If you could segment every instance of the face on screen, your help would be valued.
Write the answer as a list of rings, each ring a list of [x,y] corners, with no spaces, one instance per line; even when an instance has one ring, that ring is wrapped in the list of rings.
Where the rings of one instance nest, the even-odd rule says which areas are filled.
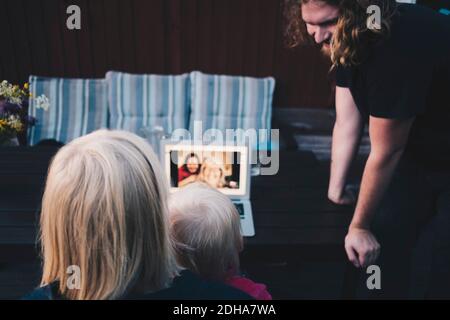
[[[187,158],[185,162],[187,170],[190,174],[197,174],[200,168],[200,162],[198,157],[196,154],[192,153]]]
[[[197,159],[195,158],[191,158],[187,163],[187,168],[190,173],[195,174],[198,170],[200,166],[200,165]]]
[[[219,166],[221,165],[216,165],[212,164],[214,165],[206,166],[203,168],[201,176],[200,175],[199,180],[208,184],[213,187],[218,188],[222,188],[223,186],[222,180],[223,176],[223,169]]]
[[[171,151],[171,167],[170,172],[171,180],[171,184],[173,188],[183,187],[194,182],[202,182],[218,189],[239,189],[240,183],[240,166],[239,162],[240,152],[234,152],[212,151],[207,152],[175,151]]]

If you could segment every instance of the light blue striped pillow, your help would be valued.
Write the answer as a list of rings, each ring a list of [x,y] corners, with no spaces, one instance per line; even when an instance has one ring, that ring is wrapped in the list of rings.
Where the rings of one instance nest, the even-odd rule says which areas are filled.
[[[252,129],[260,130],[263,129],[270,130],[271,128],[273,95],[275,86],[275,81],[273,77],[263,78],[258,78],[218,75],[209,75],[196,71],[191,73],[190,77],[191,81],[191,107],[190,130],[193,134],[194,124],[195,121],[202,121],[202,127],[204,131],[210,129],[217,129],[221,131],[224,137],[227,129],[241,129],[245,130]],[[268,147],[265,143],[269,143],[269,141],[259,139],[258,147],[261,149]],[[252,147],[256,148],[255,142]]]
[[[29,130],[29,141],[30,145],[36,145],[40,140],[53,139],[65,143],[99,129],[107,128],[108,122],[108,115],[106,82],[102,79],[83,79],[51,78],[35,76],[30,76],[29,80],[31,93],[36,97],[44,94],[50,99],[50,107],[48,111],[35,108],[34,99],[30,99],[30,103],[29,114],[37,119],[37,124]]]
[[[118,72],[108,72],[106,76],[108,83],[108,90],[110,117],[110,128],[130,131],[138,134],[142,134],[142,129],[150,127],[161,126],[167,133],[171,133],[177,129],[187,129],[189,116],[189,75],[137,75]]]

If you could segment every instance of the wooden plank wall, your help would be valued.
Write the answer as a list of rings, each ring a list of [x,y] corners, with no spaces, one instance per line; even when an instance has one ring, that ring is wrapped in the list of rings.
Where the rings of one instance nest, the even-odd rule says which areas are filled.
[[[329,62],[313,47],[290,50],[284,48],[282,34],[282,0],[0,0],[0,24],[2,39],[0,54],[0,78],[15,82],[25,82],[30,74],[49,76],[78,77],[104,77],[107,70],[118,70],[136,73],[176,74],[197,70],[211,73],[256,76],[274,76],[277,80],[275,107],[308,107],[327,108],[332,105],[331,88],[328,79]],[[82,28],[79,32],[66,29],[67,7],[73,4],[80,6],[82,13]]]
[[[282,13],[282,0],[0,0],[0,28],[1,32],[0,59],[0,80],[6,79],[12,82],[25,82],[30,74],[69,77],[104,77],[107,70],[117,70],[138,73],[176,74],[198,70],[211,73],[256,76],[275,76],[277,83],[274,105],[280,107],[330,108],[333,104],[332,91],[328,73],[330,65],[328,59],[322,56],[316,47],[304,47],[294,50],[287,49],[283,46]],[[66,29],[67,7],[73,4],[80,6],[82,13],[82,28],[79,32]],[[449,6],[449,0],[417,0],[421,4],[436,8]]]

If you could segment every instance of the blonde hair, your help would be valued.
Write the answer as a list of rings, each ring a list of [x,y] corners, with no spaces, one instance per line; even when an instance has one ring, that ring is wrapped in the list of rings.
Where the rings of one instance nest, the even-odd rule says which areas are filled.
[[[314,1],[325,3],[339,8],[340,14],[336,27],[336,31],[331,42],[331,59],[334,66],[340,65],[349,66],[359,65],[367,56],[370,50],[371,44],[376,43],[390,34],[393,17],[397,11],[397,4],[395,0],[284,0],[285,34],[285,42],[287,47],[292,48],[296,47],[302,43],[310,42],[310,38],[307,32],[305,24],[302,18],[301,9],[301,5]],[[367,13],[367,8],[373,4],[381,8],[381,29],[368,29],[367,24],[369,17]]]
[[[221,175],[218,181],[218,185],[214,186],[210,186],[213,187],[223,188],[226,184],[223,166],[222,166],[213,160],[206,158],[208,159],[204,159],[201,165],[200,172],[197,179],[198,181],[208,183],[209,185],[208,177],[208,173],[212,170],[220,170]]]
[[[178,261],[180,265],[198,274],[204,278],[211,280],[222,281],[238,272],[239,266],[239,254],[242,249],[242,237],[240,229],[240,217],[234,205],[227,196],[203,183],[196,182],[191,184],[171,195],[169,200],[170,230],[176,244]]]
[[[167,200],[168,192],[157,158],[152,149],[144,140],[133,134],[125,132],[101,130],[75,140],[60,150],[53,160],[49,170],[43,201],[40,223],[40,239],[42,247],[43,267],[42,286],[59,281],[59,293],[68,299],[84,300],[93,299],[118,299],[129,293],[141,293],[158,291],[169,286],[178,272],[175,256],[169,235],[167,215]],[[81,273],[80,289],[69,289],[66,285],[70,275],[66,273],[69,266],[79,266]]]

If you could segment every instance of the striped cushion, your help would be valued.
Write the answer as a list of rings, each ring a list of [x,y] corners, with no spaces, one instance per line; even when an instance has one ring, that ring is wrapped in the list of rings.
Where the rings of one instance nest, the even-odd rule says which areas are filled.
[[[190,76],[191,82],[191,107],[190,130],[192,133],[194,126],[194,121],[202,121],[202,130],[215,129],[221,130],[225,138],[225,129],[241,129],[245,130],[252,129],[271,129],[272,106],[273,94],[275,86],[275,81],[272,77],[266,78],[257,78],[217,75],[210,75],[199,72],[192,72]],[[263,144],[267,142],[260,139],[258,147],[265,148]],[[253,147],[256,147],[256,142],[252,142]]]
[[[135,75],[117,72],[108,72],[106,76],[108,83],[110,119],[110,128],[130,131],[138,134],[142,134],[142,129],[150,127],[161,126],[167,133],[171,133],[174,129],[187,129],[189,112],[189,93],[188,88],[189,82],[189,78],[188,74],[175,76],[149,75]]]
[[[29,130],[29,141],[30,145],[35,145],[40,141],[46,139],[55,139],[60,142],[67,143],[76,138],[82,136],[99,129],[107,127],[107,106],[106,83],[103,79],[76,79],[50,78],[34,76],[30,76],[29,82],[31,91],[34,97],[44,94],[50,99],[50,107],[48,111],[40,109],[36,109],[33,99],[30,99],[30,105],[29,114],[35,117],[38,121],[36,125]]]

